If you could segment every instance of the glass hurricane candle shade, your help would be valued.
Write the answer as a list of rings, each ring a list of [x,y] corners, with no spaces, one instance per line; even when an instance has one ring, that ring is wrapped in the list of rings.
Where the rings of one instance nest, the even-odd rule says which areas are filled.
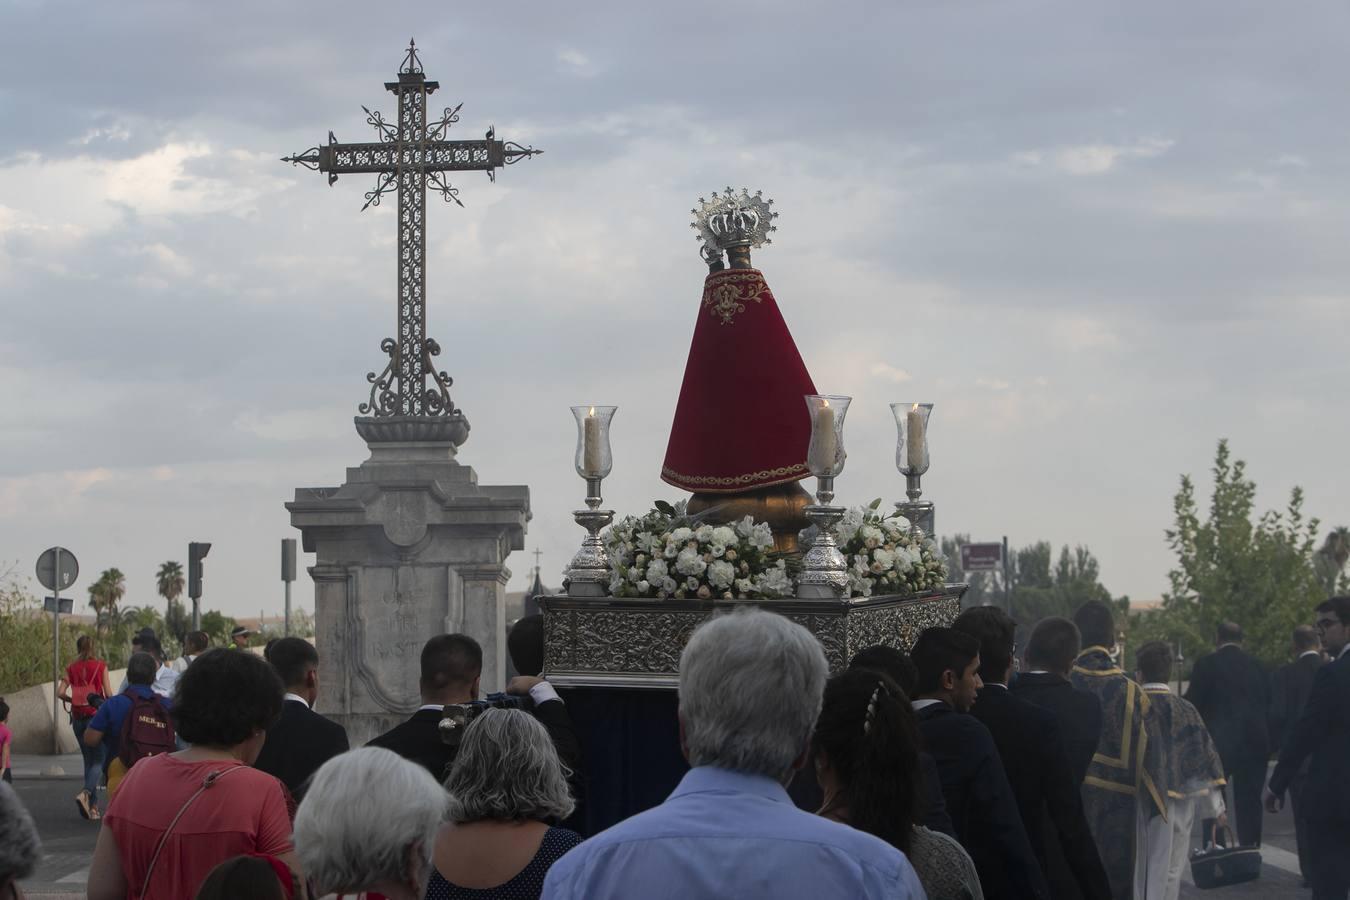
[[[575,467],[578,474],[585,479],[602,479],[612,471],[612,456],[610,444],[610,425],[617,406],[592,406],[584,405],[571,407],[577,426],[577,439],[575,459]]]
[[[894,415],[897,427],[896,464],[900,473],[907,476],[924,475],[928,470],[930,464],[928,442],[929,421],[933,403],[893,403],[889,405]]]
[[[842,473],[846,458],[843,440],[843,424],[851,400],[848,396],[826,395],[806,395],[805,399],[811,418],[811,437],[808,449],[807,465],[811,474],[819,478],[832,478]]]

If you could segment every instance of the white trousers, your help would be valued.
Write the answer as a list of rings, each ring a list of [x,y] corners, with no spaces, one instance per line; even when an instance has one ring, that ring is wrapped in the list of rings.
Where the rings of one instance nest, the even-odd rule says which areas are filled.
[[[1192,827],[1198,810],[1206,817],[1217,816],[1223,809],[1221,795],[1216,790],[1208,795],[1180,799],[1168,798],[1166,822],[1160,815],[1143,822],[1145,811],[1141,809],[1138,816],[1134,889],[1135,900],[1178,900],[1182,873],[1188,863]]]

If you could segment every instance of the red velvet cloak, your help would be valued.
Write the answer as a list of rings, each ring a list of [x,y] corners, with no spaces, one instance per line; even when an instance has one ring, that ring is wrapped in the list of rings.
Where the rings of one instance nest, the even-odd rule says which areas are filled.
[[[810,437],[810,417],[803,397],[816,391],[785,322],[761,273],[755,269],[730,269],[708,275],[661,475],[665,482],[693,493],[738,492],[802,479],[809,474],[805,463]]]

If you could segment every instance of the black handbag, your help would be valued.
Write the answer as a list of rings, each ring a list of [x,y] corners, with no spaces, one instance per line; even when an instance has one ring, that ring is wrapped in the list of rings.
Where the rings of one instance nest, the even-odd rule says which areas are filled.
[[[1259,878],[1262,864],[1259,846],[1238,846],[1230,828],[1224,827],[1227,846],[1217,845],[1214,840],[1215,835],[1213,828],[1206,849],[1193,850],[1190,859],[1192,879],[1197,888],[1208,889],[1251,881]]]

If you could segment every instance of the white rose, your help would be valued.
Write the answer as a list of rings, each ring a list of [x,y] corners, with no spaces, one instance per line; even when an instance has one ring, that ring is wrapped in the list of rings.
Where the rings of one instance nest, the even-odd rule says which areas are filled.
[[[707,543],[711,541],[713,532],[713,526],[705,524],[699,527],[694,533],[695,538],[700,542]]]
[[[630,582],[637,583],[642,577],[642,570],[635,567],[629,569],[627,573],[627,577]]]
[[[725,526],[717,526],[712,530],[711,540],[714,545],[719,545],[728,546],[733,545],[737,542],[736,533],[732,528]]]
[[[723,558],[727,551],[724,545],[715,542],[710,546],[709,553],[713,559],[719,559]]]
[[[642,580],[637,583],[637,589],[640,594],[647,594],[650,589],[650,583],[646,580]]]
[[[774,543],[773,535],[770,526],[766,523],[759,523],[754,528],[750,538],[750,542],[756,549],[765,550],[772,547]]]
[[[749,578],[739,578],[733,583],[737,592],[743,595],[747,594],[754,589],[754,584]]]
[[[735,581],[735,567],[729,562],[718,560],[711,564],[708,573],[708,580],[714,587],[725,590]]]
[[[690,576],[701,575],[707,567],[707,563],[703,559],[696,551],[686,548],[678,553],[675,566],[679,574]]]
[[[843,545],[854,538],[863,523],[863,511],[855,506],[846,510],[845,514],[835,527],[836,540]]]
[[[675,559],[679,551],[679,545],[673,542],[666,544],[662,554],[667,559]]]
[[[693,531],[689,528],[685,527],[681,527],[674,530],[671,535],[671,540],[677,544],[682,544],[687,541],[693,536]]]
[[[890,569],[894,566],[895,560],[895,554],[882,548],[879,548],[873,551],[873,561],[881,565],[883,569]]]
[[[751,516],[747,515],[736,524],[736,530],[739,535],[744,538],[749,538],[753,533],[755,526],[754,520]]]
[[[676,581],[668,576],[661,580],[661,590],[667,594],[673,593],[677,587]]]
[[[699,588],[699,580],[692,576],[686,579],[684,586],[688,591],[697,591]]]
[[[662,560],[653,560],[647,565],[645,576],[647,580],[655,583],[659,583],[665,578],[668,573],[668,568],[666,563]]]

